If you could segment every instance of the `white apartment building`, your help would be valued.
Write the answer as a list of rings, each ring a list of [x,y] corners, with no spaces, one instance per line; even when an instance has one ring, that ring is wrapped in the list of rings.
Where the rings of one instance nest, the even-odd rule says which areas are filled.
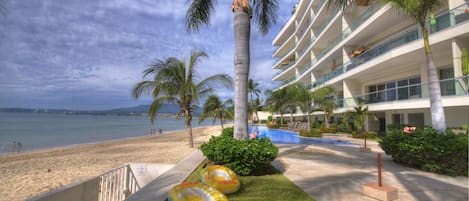
[[[380,120],[368,119],[367,130],[384,131],[386,125],[399,123],[419,126],[431,125],[430,103],[429,103],[427,67],[423,41],[420,29],[414,20],[395,8],[372,0],[365,6],[354,6],[343,11],[332,6],[328,7],[325,0],[300,0],[294,12],[273,41],[273,45],[279,47],[273,54],[278,60],[272,68],[279,72],[274,75],[273,81],[282,81],[281,88],[296,82],[304,83],[313,91],[323,86],[333,86],[337,92],[335,99],[339,105],[334,118],[340,118],[341,114],[363,101]],[[436,23],[431,23],[429,36],[434,60],[438,71],[444,108],[448,128],[469,124],[469,113],[468,76],[463,76],[461,57],[463,48],[469,51],[469,3],[464,0],[442,0],[440,8],[434,13]],[[299,112],[294,116],[301,117],[303,113]],[[324,118],[316,115],[320,121]]]

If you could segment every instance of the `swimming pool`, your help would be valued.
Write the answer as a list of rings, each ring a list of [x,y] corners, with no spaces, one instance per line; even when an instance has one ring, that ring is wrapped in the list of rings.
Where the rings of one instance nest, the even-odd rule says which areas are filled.
[[[251,133],[254,129],[254,131],[258,131],[261,136],[264,132],[269,139],[275,144],[323,144],[344,145],[356,145],[354,144],[349,142],[330,139],[320,138],[307,138],[301,137],[295,132],[277,129],[269,129],[265,126],[260,126],[250,125],[248,129],[249,133]]]

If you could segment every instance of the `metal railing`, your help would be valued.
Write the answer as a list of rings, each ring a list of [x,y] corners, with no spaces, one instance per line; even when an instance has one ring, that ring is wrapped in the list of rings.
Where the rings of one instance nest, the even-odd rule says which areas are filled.
[[[366,104],[370,104],[388,102],[408,100],[416,99],[429,98],[428,83],[419,83],[421,84],[416,84],[397,87],[381,90],[374,92],[348,98],[339,99],[335,100],[339,107],[353,107],[362,102]],[[440,80],[440,91],[442,96],[465,96],[469,95],[469,76],[463,76],[463,77]]]
[[[138,183],[136,178],[131,169],[129,164],[116,168],[99,176],[99,186],[98,201],[122,201],[132,194],[140,190],[140,186]]]

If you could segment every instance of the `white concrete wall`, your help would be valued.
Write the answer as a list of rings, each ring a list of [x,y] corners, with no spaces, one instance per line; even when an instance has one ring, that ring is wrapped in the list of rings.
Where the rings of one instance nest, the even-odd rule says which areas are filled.
[[[77,184],[72,184],[47,193],[41,195],[27,200],[30,201],[98,201],[99,177],[95,177],[91,179]]]
[[[469,125],[469,106],[464,106],[466,107],[457,107],[445,108],[445,112],[446,118],[447,127],[460,127],[460,126],[465,124]]]

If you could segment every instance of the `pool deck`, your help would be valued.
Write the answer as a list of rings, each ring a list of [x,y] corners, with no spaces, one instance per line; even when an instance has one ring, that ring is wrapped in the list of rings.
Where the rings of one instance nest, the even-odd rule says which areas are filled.
[[[371,153],[360,152],[359,147],[364,141],[341,136],[324,136],[327,138],[337,139],[350,141],[359,145],[355,146],[315,145],[278,144],[280,152],[273,164],[282,171],[284,175],[318,201],[348,201],[375,200],[362,195],[362,186],[367,183],[372,182],[376,182],[377,178],[376,158],[377,152],[383,152],[377,142],[369,141],[366,144],[372,149]],[[430,173],[407,167],[394,163],[391,158],[383,153],[383,184],[392,186],[398,188],[398,201],[423,200],[440,200],[453,201],[468,200],[468,195],[469,185],[467,177],[452,177]]]

